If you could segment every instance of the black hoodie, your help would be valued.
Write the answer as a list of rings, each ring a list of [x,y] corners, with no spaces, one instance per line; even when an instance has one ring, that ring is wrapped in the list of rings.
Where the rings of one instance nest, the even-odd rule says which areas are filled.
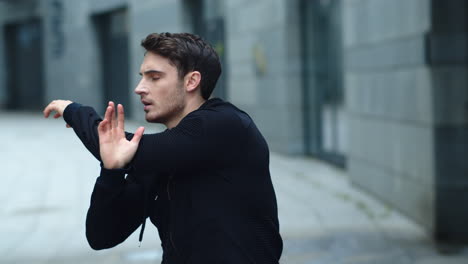
[[[157,227],[162,244],[164,264],[191,263],[197,264],[224,263],[266,263],[279,263],[283,245],[279,230],[276,199],[269,171],[269,150],[266,142],[252,120],[248,115],[231,104],[218,99],[209,99],[200,108],[185,116],[177,126],[160,133],[143,135],[137,152],[127,168],[114,170],[102,169],[94,188],[86,221],[86,236],[91,247],[96,250],[113,247],[122,242],[141,225],[140,242],[142,238],[146,217]],[[64,119],[74,130],[88,150],[100,161],[97,127],[101,119],[92,108],[73,103],[65,109]],[[127,139],[131,138],[134,134],[126,133]]]

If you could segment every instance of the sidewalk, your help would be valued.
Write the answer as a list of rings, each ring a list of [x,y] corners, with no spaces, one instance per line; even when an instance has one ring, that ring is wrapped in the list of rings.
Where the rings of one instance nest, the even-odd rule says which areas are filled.
[[[0,220],[0,263],[152,263],[160,263],[161,253],[156,229],[149,223],[141,248],[138,242],[137,231],[122,244],[110,250],[94,251],[87,245],[84,230],[84,224],[91,191],[99,171],[99,165],[80,143],[71,129],[66,129],[63,120],[43,119],[41,115],[0,113],[3,140],[0,144],[0,156],[3,168],[0,189]],[[422,229],[395,211],[350,185],[345,172],[323,163],[305,157],[291,157],[271,153],[271,173],[277,195],[280,216],[281,232],[284,239],[284,251],[281,264],[349,263],[404,264],[408,263],[425,264],[468,264],[468,247],[463,248],[450,255],[440,255]],[[137,125],[127,124],[127,130],[132,131]]]
[[[285,246],[282,263],[307,264],[321,263],[392,264],[463,264],[468,263],[468,247],[457,249],[452,255],[439,255],[429,236],[418,226],[405,217],[350,184],[344,171],[312,159],[301,157],[290,157],[272,153],[271,164],[271,171],[277,194]]]

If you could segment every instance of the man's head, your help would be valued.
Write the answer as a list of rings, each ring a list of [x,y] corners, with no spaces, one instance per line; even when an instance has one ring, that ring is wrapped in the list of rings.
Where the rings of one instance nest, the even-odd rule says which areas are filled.
[[[197,96],[202,100],[207,100],[211,94],[221,73],[221,65],[218,56],[211,46],[204,41],[198,36],[186,33],[175,34],[167,33],[154,33],[149,35],[143,40],[141,44],[146,50],[145,57],[141,66],[140,74],[143,76],[135,91],[140,96],[143,104],[144,102],[147,121],[152,122],[168,123],[186,113],[186,109],[189,98],[196,98]]]
[[[201,38],[195,35],[187,33],[172,34],[170,33],[162,33],[160,34],[154,33],[149,35],[142,41],[141,45],[145,48],[147,52],[151,52],[166,58],[177,68],[180,80],[188,73],[194,71],[200,72],[202,78],[200,84],[202,97],[206,100],[209,98],[216,85],[216,83],[221,73],[221,66],[219,58],[217,54],[212,47]]]

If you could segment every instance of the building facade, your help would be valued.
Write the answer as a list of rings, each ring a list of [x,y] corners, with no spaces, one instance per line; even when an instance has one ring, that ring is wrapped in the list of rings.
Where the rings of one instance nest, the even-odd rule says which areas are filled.
[[[257,0],[108,0],[104,1],[40,0],[1,0],[0,8],[0,107],[5,110],[39,111],[48,101],[59,98],[68,99],[94,106],[101,113],[109,99],[124,104],[131,118],[142,120],[141,105],[133,90],[139,79],[138,71],[144,53],[139,42],[148,34],[154,32],[193,32],[206,38],[219,53],[223,63],[223,74],[214,95],[230,101],[250,113],[267,139],[272,150],[288,154],[309,155],[344,168],[353,183],[409,216],[441,241],[468,242],[468,207],[468,172],[465,157],[468,149],[467,124],[467,55],[468,7],[464,0],[445,1],[441,0]]]

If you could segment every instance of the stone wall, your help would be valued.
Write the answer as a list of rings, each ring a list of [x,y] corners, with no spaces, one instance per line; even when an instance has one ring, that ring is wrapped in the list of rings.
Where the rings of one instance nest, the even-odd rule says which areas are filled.
[[[229,100],[247,111],[254,119],[266,138],[272,149],[286,153],[301,153],[303,149],[301,89],[301,72],[298,1],[266,0],[256,1],[234,0],[226,0],[227,10],[227,41],[229,46],[228,55],[230,65],[229,70],[228,96]]]
[[[426,36],[431,26],[430,0],[403,1],[364,0],[362,1],[344,1],[344,7],[345,85],[346,105],[349,118],[349,148],[348,153],[349,175],[353,182],[402,211],[430,230],[433,228],[434,200],[434,153],[433,106],[431,72],[426,60]]]

